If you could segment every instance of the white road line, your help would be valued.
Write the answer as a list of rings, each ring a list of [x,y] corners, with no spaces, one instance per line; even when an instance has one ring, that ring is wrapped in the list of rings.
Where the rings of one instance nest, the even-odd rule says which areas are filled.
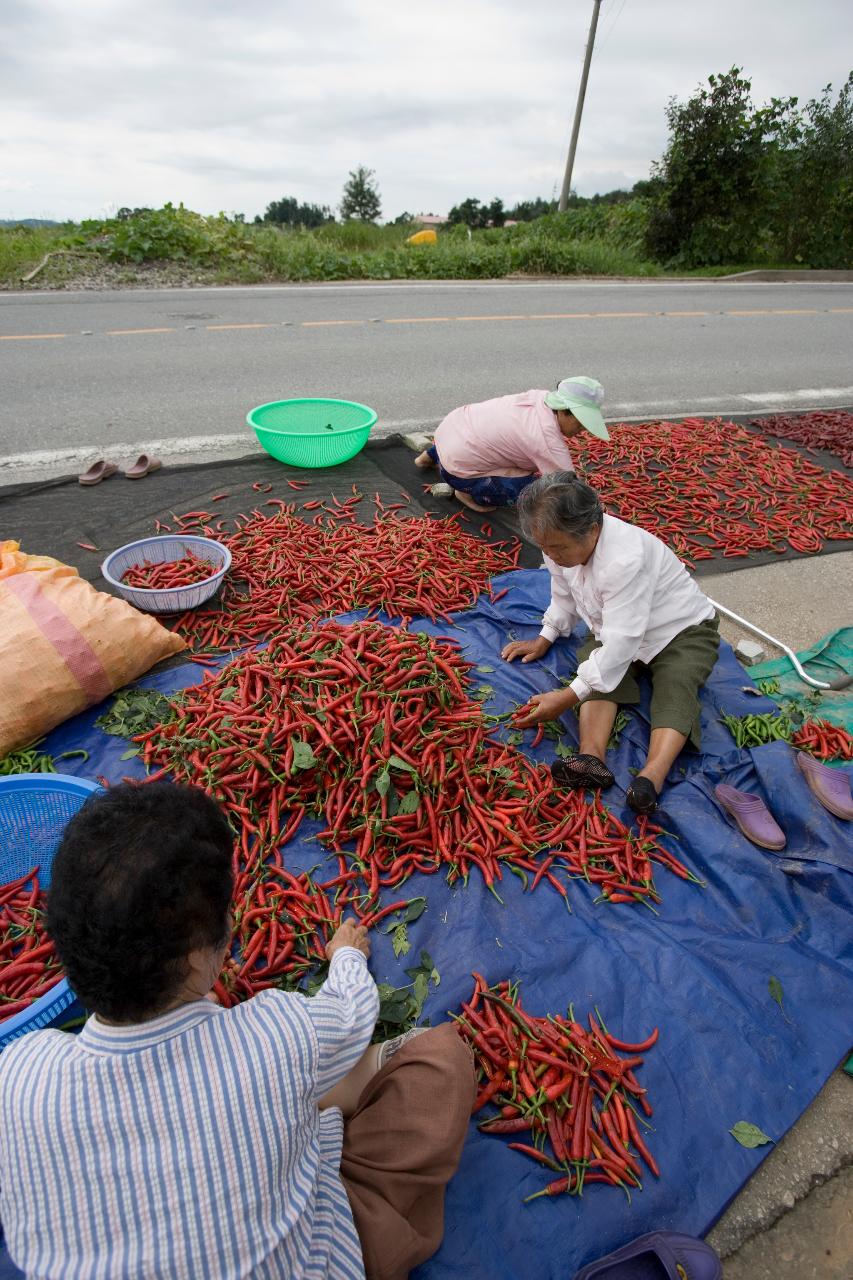
[[[19,470],[43,470],[78,466],[95,455],[113,460],[133,459],[143,452],[163,458],[178,458],[183,455],[209,454],[219,456],[237,451],[241,453],[263,452],[253,432],[247,428],[244,432],[145,440],[133,443],[117,442],[69,447],[63,449],[32,451],[15,455],[0,456],[0,475]],[[424,418],[413,418],[379,423],[373,432],[374,439],[424,427]],[[439,419],[434,419],[428,426],[436,426]]]
[[[253,433],[248,429],[243,432],[86,445],[0,456],[0,481],[11,484],[17,473],[70,473],[98,457],[119,461],[136,458],[142,452],[177,461],[190,456],[195,460],[202,456],[214,460],[262,451]],[[816,390],[807,389],[782,392],[746,393],[730,397],[728,404],[720,405],[718,397],[701,397],[683,401],[626,402],[607,406],[609,421],[644,421],[654,418],[713,417],[756,412],[763,408],[774,413],[787,407],[800,412],[815,409],[848,408],[853,404],[853,387]],[[380,421],[372,432],[373,438],[383,438],[398,433],[433,430],[441,419],[433,417]]]

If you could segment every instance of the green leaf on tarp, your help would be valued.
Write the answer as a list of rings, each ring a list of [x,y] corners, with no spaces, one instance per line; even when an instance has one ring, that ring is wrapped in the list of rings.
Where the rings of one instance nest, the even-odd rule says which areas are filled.
[[[154,728],[169,717],[171,709],[170,700],[158,691],[133,687],[119,691],[110,707],[95,722],[96,726],[109,735],[130,738]]]
[[[119,756],[122,761],[135,757],[138,757],[139,752],[137,747],[131,747]]]
[[[391,785],[390,773],[385,769],[375,776],[374,788],[381,798],[387,795]]]
[[[395,956],[399,958],[399,956],[408,954],[411,948],[405,923],[401,923],[396,926],[392,936],[392,944]]]
[[[405,911],[403,919],[406,924],[411,924],[422,916],[427,908],[427,899],[421,896],[415,898],[410,901]]]
[[[293,770],[304,770],[315,767],[318,762],[311,746],[303,740],[297,740],[292,743],[293,749]]]
[[[779,980],[775,976],[771,976],[768,980],[768,988],[770,996],[779,1006],[781,1010],[783,1006],[783,989]]]
[[[771,1143],[774,1141],[759,1128],[750,1122],[739,1121],[729,1131],[739,1144],[746,1148],[750,1149]]]
[[[476,671],[481,673],[488,674],[494,672],[495,668],[487,664],[483,664],[476,667]]]
[[[555,747],[555,754],[560,758],[567,758],[575,754],[575,748],[562,742],[558,742]]]
[[[390,755],[388,763],[389,766],[408,773],[417,776],[417,769],[396,755]]]
[[[507,734],[506,741],[510,745],[520,745],[523,741],[523,732],[516,730],[514,730]]]
[[[423,972],[419,972],[415,978],[413,984],[413,993],[417,1008],[419,1017],[429,992],[429,978],[427,974]]]
[[[403,796],[400,802],[399,813],[403,815],[407,815],[416,813],[420,806],[420,795],[415,791],[410,791]]]
[[[494,697],[495,691],[493,687],[488,685],[480,685],[470,696],[475,700],[484,702]]]

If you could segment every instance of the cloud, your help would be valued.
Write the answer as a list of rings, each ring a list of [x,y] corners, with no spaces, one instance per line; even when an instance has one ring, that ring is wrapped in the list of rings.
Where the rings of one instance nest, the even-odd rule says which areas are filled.
[[[402,5],[393,0],[200,0],[87,0],[74,8],[62,0],[33,0],[4,10],[5,37],[0,58],[0,107],[13,126],[3,148],[0,216],[96,216],[117,205],[158,205],[171,198],[210,213],[222,208],[254,214],[281,195],[335,205],[348,171],[361,162],[376,169],[386,218],[403,210],[444,209],[469,195],[513,199],[551,195],[561,181],[591,9],[589,0],[566,6],[545,0],[432,0],[429,6]],[[673,0],[605,0],[601,14],[574,175],[576,189],[587,194],[644,178],[666,143],[664,108],[670,95],[685,98],[708,73],[742,65],[759,102],[775,95],[814,96],[830,79],[837,87],[849,71],[853,10],[848,0],[814,0],[809,8],[790,0],[717,0],[713,6],[681,5]]]

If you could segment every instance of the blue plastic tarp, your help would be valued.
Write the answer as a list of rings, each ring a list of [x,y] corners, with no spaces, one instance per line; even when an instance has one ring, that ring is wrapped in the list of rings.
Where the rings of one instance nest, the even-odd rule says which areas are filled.
[[[388,937],[375,937],[372,966],[377,979],[402,986],[406,964],[428,949],[441,976],[423,1011],[435,1023],[471,994],[473,968],[492,981],[521,977],[524,1004],[534,1013],[563,1012],[571,999],[582,1013],[597,1005],[614,1035],[635,1041],[660,1026],[660,1038],[639,1073],[654,1107],[654,1130],[646,1139],[662,1170],[660,1182],[649,1175],[630,1203],[620,1189],[590,1185],[580,1201],[565,1196],[524,1205],[521,1199],[546,1185],[549,1174],[471,1125],[458,1173],[448,1189],[445,1239],[437,1255],[415,1273],[423,1280],[488,1277],[508,1280],[531,1274],[565,1280],[578,1266],[649,1229],[670,1228],[702,1236],[771,1149],[744,1150],[727,1131],[739,1120],[750,1121],[778,1142],[850,1047],[853,988],[853,861],[849,828],[818,805],[796,768],[792,750],[780,742],[749,752],[738,751],[718,714],[745,714],[774,706],[742,691],[748,677],[725,644],[702,699],[703,752],[684,752],[663,795],[661,823],[679,839],[668,842],[704,883],[702,888],[658,869],[659,916],[639,907],[595,905],[592,888],[577,881],[570,885],[571,914],[547,883],[527,895],[512,875],[501,882],[502,907],[477,878],[451,890],[440,876],[413,876],[405,893],[427,895],[428,911],[410,927],[411,958],[395,960]],[[459,615],[457,629],[426,624],[418,629],[457,636],[468,659],[490,669],[473,675],[495,691],[486,708],[498,713],[573,672],[580,635],[556,644],[543,664],[504,664],[499,655],[508,635],[534,635],[549,595],[545,571],[517,571],[494,581],[510,589],[502,600]],[[722,778],[763,795],[789,837],[783,854],[768,854],[743,839],[713,799],[713,786]],[[68,771],[115,780],[142,772],[137,762],[119,760],[127,744],[93,727],[99,708],[75,718],[51,734],[46,748],[54,753],[83,745],[92,757]],[[613,761],[618,783],[602,798],[627,821],[624,793],[648,743],[647,698],[624,731]],[[287,849],[290,866],[315,866],[322,856],[308,822]],[[141,682],[167,691],[202,680],[204,669],[190,663]],[[770,976],[782,984],[784,1009],[769,996]],[[535,755],[548,760],[554,748],[546,739]],[[576,721],[566,716],[567,737],[576,743]]]

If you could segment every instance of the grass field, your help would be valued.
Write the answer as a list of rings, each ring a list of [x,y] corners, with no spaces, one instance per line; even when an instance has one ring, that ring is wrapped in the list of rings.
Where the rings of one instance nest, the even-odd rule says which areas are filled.
[[[437,245],[407,246],[412,226],[380,226],[360,222],[334,223],[312,230],[245,224],[224,217],[204,217],[181,206],[145,211],[127,219],[47,227],[0,227],[0,289],[21,289],[23,277],[52,255],[28,287],[119,286],[173,279],[180,282],[237,283],[421,278],[494,279],[513,274],[647,276],[664,275],[664,269],[643,254],[644,207],[638,199],[618,206],[579,208],[512,227],[470,231],[462,225],[440,231]],[[743,264],[714,268],[712,275],[743,269]]]

